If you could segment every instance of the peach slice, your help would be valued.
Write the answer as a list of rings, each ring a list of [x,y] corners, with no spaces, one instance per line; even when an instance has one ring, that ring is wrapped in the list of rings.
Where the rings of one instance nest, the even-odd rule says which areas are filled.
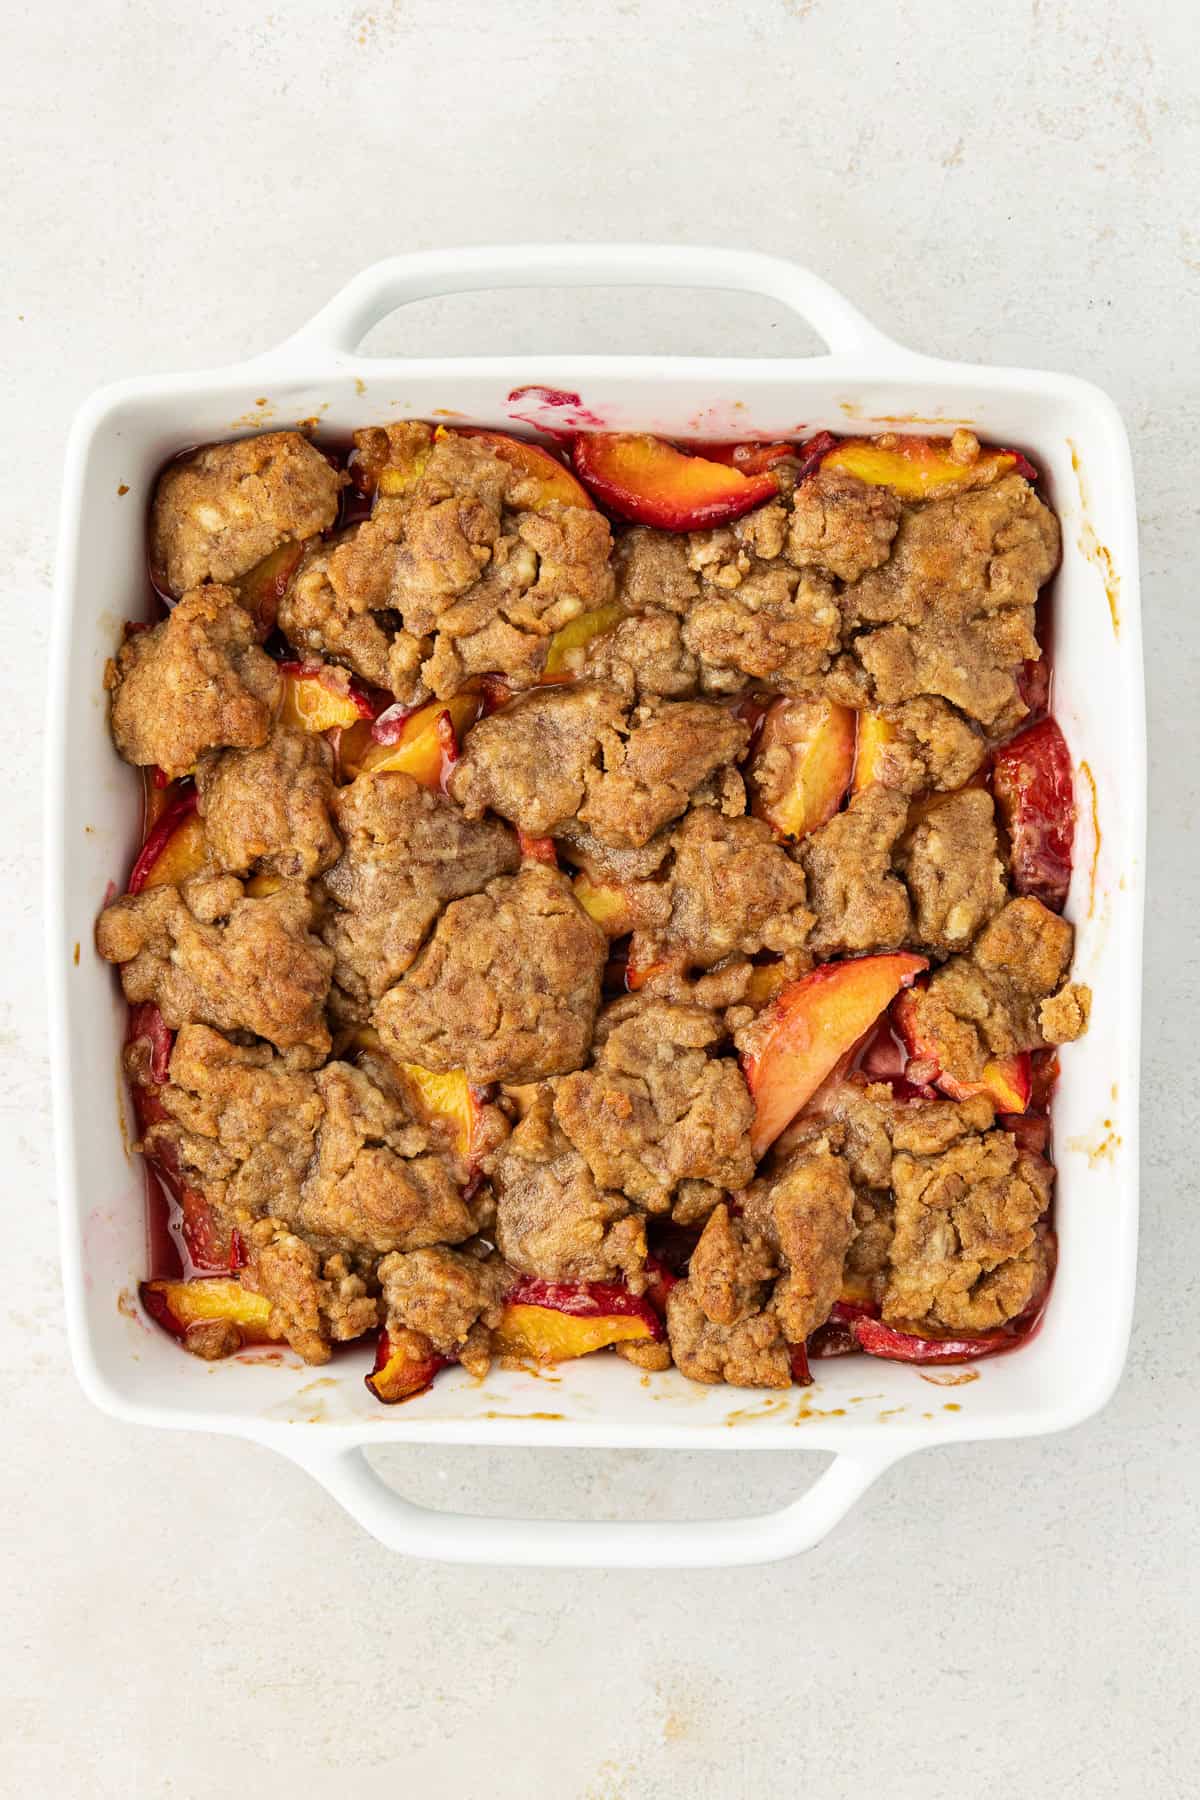
[[[951,1365],[964,1363],[1016,1349],[1030,1333],[1002,1330],[988,1332],[974,1338],[933,1338],[899,1330],[876,1318],[862,1317],[850,1323],[850,1331],[858,1347],[870,1355],[884,1359],[927,1365]]]
[[[461,738],[480,715],[485,701],[481,692],[464,691],[444,702],[433,701],[408,713],[398,712],[394,719],[385,713],[368,728],[355,727],[341,740],[342,769],[352,777],[404,771],[434,790],[443,786],[448,767],[457,760]]]
[[[1017,452],[982,448],[975,456],[955,454],[952,439],[886,434],[876,438],[843,438],[824,454],[820,467],[845,470],[865,483],[890,487],[902,500],[919,501],[987,485],[1014,469],[1032,482],[1037,480],[1037,471]]]
[[[911,1056],[929,1071],[927,1077],[951,1099],[962,1100],[985,1093],[999,1112],[1022,1115],[1029,1107],[1032,1091],[1031,1053],[1025,1051],[986,1061],[980,1081],[965,1084],[942,1069],[939,1043],[920,1032],[917,1025],[916,996],[912,992],[899,994],[893,1008],[892,1019]]]
[[[853,778],[853,790],[856,794],[884,779],[884,761],[888,746],[897,740],[899,734],[897,727],[880,714],[873,712],[861,712],[857,718],[857,734]]]
[[[757,965],[752,969],[745,997],[748,1004],[761,1007],[775,1000],[789,981],[786,963],[782,960]]]
[[[241,578],[236,585],[241,605],[255,620],[260,641],[265,641],[275,628],[279,606],[299,565],[304,549],[303,543],[286,543],[279,546]]]
[[[427,1389],[439,1371],[450,1365],[452,1360],[430,1350],[422,1354],[418,1347],[421,1341],[419,1334],[411,1332],[398,1333],[395,1345],[384,1328],[379,1335],[373,1369],[364,1379],[367,1387],[377,1399],[386,1404],[394,1404],[413,1397]]]
[[[520,853],[523,859],[540,862],[554,868],[559,867],[557,849],[553,838],[546,836],[533,836],[518,829],[518,840]]]
[[[1010,837],[1013,883],[1018,893],[1036,897],[1053,910],[1062,911],[1069,888],[1072,865],[1075,813],[1071,757],[1061,729],[1050,717],[1017,735],[993,754],[992,785],[998,811]]]
[[[943,1071],[936,1083],[951,1099],[966,1099],[979,1092],[986,1093],[998,1112],[1019,1115],[1028,1108],[1032,1087],[1029,1052],[1021,1052],[986,1062],[980,1083],[961,1083]]]
[[[335,674],[332,669],[292,662],[279,665],[284,687],[278,717],[282,724],[314,733],[339,728],[345,729],[375,716],[376,708],[368,698],[351,683],[344,683],[344,670]]]
[[[510,1291],[499,1326],[494,1333],[493,1344],[496,1353],[530,1359],[546,1364],[573,1359],[619,1342],[663,1339],[664,1325],[650,1302],[609,1283],[561,1284],[525,1277]]]
[[[410,492],[421,478],[430,455],[431,440],[420,442],[415,440],[407,445],[403,459],[399,461],[391,460],[379,469],[375,479],[374,492],[380,496],[395,498]],[[366,465],[360,459],[357,464],[352,461],[351,472],[356,485],[362,493],[370,493],[372,489]],[[396,453],[394,444],[389,453],[394,458]]]
[[[857,1044],[899,992],[929,966],[926,958],[905,951],[825,964],[784,988],[748,1030],[753,1047],[742,1052],[742,1067],[756,1109],[750,1139],[755,1157],[759,1159],[827,1078],[838,1062]]]
[[[594,510],[592,498],[571,472],[552,452],[532,442],[485,429],[463,427],[458,429],[457,435],[481,440],[492,454],[512,467],[521,479],[507,496],[507,504],[515,510],[539,510],[551,504]],[[445,428],[439,428],[438,435],[442,435]]]
[[[728,523],[779,493],[779,479],[769,470],[753,476],[701,456],[688,456],[660,438],[638,433],[595,433],[576,437],[572,451],[574,467],[581,480],[610,511],[630,520],[678,532]]]
[[[551,637],[541,677],[542,683],[571,679],[581,668],[586,647],[593,639],[612,630],[626,614],[619,604],[611,604],[581,613],[564,625]]]
[[[574,878],[572,885],[576,900],[582,908],[601,928],[611,940],[620,937],[633,930],[634,922],[628,898],[623,889],[612,883],[597,883],[581,871]]]
[[[169,1064],[174,1042],[174,1034],[166,1025],[158,1006],[151,1001],[129,1005],[126,1038],[127,1047],[141,1040],[147,1045],[147,1071],[153,1084],[162,1085],[169,1081]],[[134,1098],[146,1091],[138,1085],[134,1086]]]
[[[660,1318],[665,1318],[668,1299],[671,1291],[681,1278],[661,1259],[649,1252],[645,1259],[644,1268],[647,1279],[645,1296]]]
[[[751,792],[751,810],[785,836],[798,838],[818,828],[835,815],[849,787],[855,764],[855,714],[851,709],[828,701],[783,698],[774,702],[767,712],[747,771]]]
[[[238,1328],[243,1344],[263,1344],[280,1341],[280,1334],[272,1332],[269,1325],[271,1305],[266,1298],[243,1287],[239,1281],[230,1277],[205,1277],[191,1280],[154,1279],[140,1284],[139,1292],[145,1310],[167,1332],[182,1340],[194,1326],[228,1321]]]
[[[847,1290],[844,1283],[842,1296],[834,1304],[826,1321],[811,1334],[807,1342],[808,1356],[813,1359],[825,1359],[858,1352],[859,1346],[853,1334],[853,1325],[858,1319],[876,1317],[878,1312],[877,1305],[870,1299],[846,1298]]]
[[[734,468],[748,476],[755,476],[771,469],[781,462],[798,460],[800,454],[796,445],[786,442],[734,442],[699,440],[688,440],[679,446],[693,455]]]
[[[415,1064],[397,1062],[396,1067],[414,1111],[427,1122],[438,1122],[447,1128],[454,1150],[465,1163],[470,1164],[474,1161],[482,1109],[478,1091],[470,1083],[462,1070],[437,1073]]]
[[[130,873],[127,890],[131,896],[158,885],[178,885],[205,867],[206,849],[203,825],[196,811],[197,801],[195,789],[184,792],[162,813],[148,835]]]
[[[172,780],[161,770],[154,766],[146,766],[140,770],[143,787],[143,841],[159,820],[188,790],[180,780]]]

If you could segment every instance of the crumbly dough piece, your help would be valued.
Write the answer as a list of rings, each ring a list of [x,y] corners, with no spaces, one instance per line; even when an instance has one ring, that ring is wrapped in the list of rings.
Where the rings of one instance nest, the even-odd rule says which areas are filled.
[[[205,582],[233,583],[280,546],[314,537],[334,524],[344,478],[317,449],[296,431],[281,431],[208,446],[169,464],[159,479],[152,506],[150,530],[151,561],[163,584],[176,597]]]
[[[791,1157],[777,1174],[754,1183],[745,1197],[744,1217],[747,1230],[757,1230],[774,1251],[782,1272],[773,1292],[773,1306],[788,1343],[802,1344],[827,1318],[840,1291],[846,1255],[854,1232],[854,1190],[845,1159],[836,1153],[828,1138],[822,1137]]]
[[[808,880],[808,901],[816,916],[808,947],[819,957],[896,949],[907,940],[911,927],[909,900],[903,884],[892,870],[897,844],[905,829],[909,809],[903,795],[874,784],[853,797],[848,808],[805,837],[798,846],[796,854]]]
[[[599,681],[619,691],[629,701],[650,698],[682,699],[695,696],[701,688],[702,672],[699,660],[685,645],[680,616],[664,609],[654,608],[622,618],[612,629],[596,637],[586,648],[582,671],[585,678]]]
[[[111,694],[110,720],[114,743],[122,758],[136,765],[160,767],[172,779],[190,772],[203,751],[226,747],[252,749],[265,743],[281,682],[277,667],[256,642],[254,622],[228,586],[203,586],[187,591],[167,619],[150,629],[131,633],[107,668],[104,681]]]
[[[305,1183],[297,1225],[307,1236],[337,1246],[354,1244],[376,1254],[464,1240],[478,1229],[477,1211],[466,1200],[441,1143],[429,1126],[412,1118],[398,1084],[380,1087],[362,1070],[344,1062],[331,1062],[313,1077],[324,1108],[316,1145],[316,1157]]]
[[[637,613],[650,609],[661,609],[684,617],[690,611],[700,593],[700,580],[689,560],[689,539],[684,535],[637,525],[617,537],[613,558],[617,597],[629,612]]]
[[[574,1149],[553,1118],[553,1089],[546,1085],[492,1162],[492,1183],[496,1198],[496,1242],[508,1265],[522,1273],[552,1281],[626,1281],[634,1291],[641,1291],[646,1250],[644,1221],[621,1192],[599,1188],[582,1156]]]
[[[967,785],[987,757],[987,742],[980,731],[947,702],[935,696],[921,696],[884,711],[884,716],[897,734],[882,747],[875,773],[879,784],[913,796],[925,791],[951,791]]]
[[[779,844],[767,823],[752,817],[725,817],[715,807],[693,807],[672,836],[673,861],[666,881],[652,891],[669,899],[669,912],[661,924],[636,931],[632,951],[634,966],[646,968],[661,960],[683,960],[689,967],[710,969],[729,956],[750,956],[763,951],[785,954],[803,952],[814,915],[807,908],[805,873]]]
[[[342,848],[330,814],[334,796],[332,751],[324,735],[276,726],[266,743],[258,748],[205,753],[196,770],[198,810],[203,821],[206,846],[220,869],[241,877],[261,869],[287,879],[309,880],[336,861]]]
[[[250,1232],[248,1266],[240,1273],[242,1285],[270,1300],[269,1329],[284,1338],[308,1364],[321,1365],[330,1359],[333,1343],[357,1339],[378,1325],[379,1304],[363,1276],[351,1267],[343,1253],[323,1257],[316,1248],[272,1219],[265,1219]]]
[[[1026,712],[1016,684],[1020,663],[1040,655],[1033,625],[1038,590],[1057,567],[1060,545],[1058,521],[1021,476],[1011,473],[988,487],[904,508],[890,559],[846,588],[840,599],[846,626],[855,631],[854,654],[869,678],[875,702],[889,707],[923,695],[939,695],[995,733],[1014,726]]]
[[[967,948],[987,922],[1004,906],[1008,896],[991,795],[982,789],[969,789],[937,799],[923,807],[898,846],[896,863],[905,880],[913,906],[912,943],[926,949],[949,953]]]
[[[1030,896],[1009,901],[984,929],[967,955],[951,957],[913,1002],[914,1023],[919,1036],[931,1043],[942,1069],[960,1082],[979,1081],[986,1061],[1079,1036],[1086,1024],[1090,996],[1085,988],[1062,985],[1073,955],[1073,926]]]
[[[1022,1314],[1042,1290],[1048,1277],[1048,1245],[1037,1225],[1049,1204],[1053,1174],[1048,1164],[1019,1150],[1008,1132],[994,1131],[966,1137],[934,1157],[899,1152],[893,1159],[892,1181],[895,1197],[895,1223],[881,1312],[889,1322],[952,1332],[973,1332],[991,1330]]]
[[[157,1091],[166,1118],[147,1131],[146,1147],[178,1168],[186,1181],[200,1189],[225,1223],[243,1229],[268,1216],[331,1253],[375,1255],[465,1239],[478,1230],[479,1207],[464,1201],[457,1163],[436,1128],[416,1119],[407,1106],[402,1084],[335,1060],[314,1073],[294,1070],[265,1045],[239,1046],[204,1026],[184,1026],[172,1053],[170,1083]]]
[[[586,1061],[599,1002],[606,943],[599,929],[580,908],[564,875],[543,865],[527,862],[515,877],[495,879],[484,891],[446,906],[432,937],[412,966],[378,1003],[374,1019],[385,1049],[399,1059],[437,1071],[463,1068],[471,1081],[527,1083],[578,1068]]]
[[[97,948],[105,960],[121,965],[122,987],[130,1003],[156,1003],[169,1029],[200,1022],[225,1032],[247,1031],[276,1045],[299,1066],[310,1066],[328,1055],[331,1039],[323,1017],[334,956],[313,934],[314,906],[303,886],[290,882],[268,897],[244,897],[242,884],[233,877],[196,877],[179,889],[164,885],[118,899],[101,914],[96,931]]]
[[[710,1210],[721,1190],[736,1190],[750,1181],[755,1167],[748,1136],[754,1108],[735,1060],[717,1054],[724,1032],[717,1018],[703,1007],[631,995],[609,1005],[599,1025],[594,1065],[557,1083],[554,1115],[563,1132],[584,1158],[600,1188],[617,1190],[650,1211],[667,1211],[677,1191],[700,1183],[703,1211]]]
[[[599,683],[581,682],[567,686],[551,687],[522,696],[499,712],[480,720],[468,733],[448,788],[469,819],[479,819],[490,807],[532,836],[550,835],[574,821],[583,802],[590,774],[598,767],[601,733],[624,722],[625,706],[619,694]]]
[[[600,768],[588,772],[586,797],[578,810],[579,821],[600,839],[615,846],[643,847],[660,829],[686,810],[692,794],[717,772],[732,765],[748,749],[749,726],[723,706],[701,701],[679,701],[640,706],[631,715],[627,732],[614,725],[601,733]]]
[[[334,813],[344,846],[343,853],[325,875],[322,888],[335,904],[325,917],[321,934],[334,955],[334,998],[339,1018],[365,1020],[378,999],[411,965],[443,905],[481,890],[500,875],[515,872],[521,859],[513,831],[497,820],[469,821],[449,798],[434,792],[400,770],[358,777],[335,793]]]
[[[474,1376],[482,1377],[490,1366],[492,1330],[501,1322],[505,1297],[514,1277],[499,1256],[477,1256],[470,1252],[437,1247],[389,1255],[380,1262],[378,1270],[389,1340],[396,1331],[419,1332],[435,1354],[461,1361]]]
[[[849,472],[835,468],[819,470],[794,490],[785,554],[796,567],[824,569],[843,582],[852,582],[887,561],[900,520],[901,508],[896,495],[886,487],[864,483]]]
[[[509,685],[520,688],[538,680],[553,634],[576,617],[612,602],[611,535],[607,520],[595,510],[551,505],[538,511],[519,514],[493,546],[488,570],[451,604],[430,615],[409,603],[404,616],[411,625],[429,620],[437,632],[435,653],[422,669],[427,684],[438,697],[447,697],[480,673],[502,669]]]
[[[397,520],[372,518],[352,527],[333,542],[310,545],[278,606],[279,630],[301,654],[326,657],[345,665],[367,682],[389,691],[398,701],[413,705],[426,696],[420,669],[431,648],[430,640],[404,630],[393,608],[393,587],[397,548],[394,534]]]
[[[489,806],[531,836],[552,835],[576,823],[615,848],[638,848],[648,843],[662,827],[685,811],[693,791],[744,753],[750,737],[747,725],[724,707],[701,701],[657,702],[630,710],[618,692],[599,683],[583,682],[534,692],[478,723],[469,734],[448,786],[469,818],[479,818]]]
[[[780,1317],[769,1297],[768,1284],[779,1267],[774,1252],[760,1232],[733,1217],[723,1202],[713,1210],[690,1261],[688,1280],[675,1284],[667,1299],[668,1336],[674,1361],[687,1377],[709,1384],[726,1383],[737,1386],[779,1388],[792,1385],[790,1354]]]

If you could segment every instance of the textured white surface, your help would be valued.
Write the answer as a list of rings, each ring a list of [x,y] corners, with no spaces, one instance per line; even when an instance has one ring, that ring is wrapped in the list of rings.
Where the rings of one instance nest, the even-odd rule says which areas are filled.
[[[1200,1247],[1194,1167],[1197,854],[1195,558],[1197,429],[1197,23],[1188,4],[1023,0],[986,12],[944,0],[849,10],[828,0],[580,6],[546,1],[299,6],[256,17],[224,0],[143,8],[97,4],[12,11],[4,27],[4,488],[0,673],[7,752],[0,1119],[10,1227],[0,1378],[7,1446],[0,1486],[0,1795],[341,1795],[350,1788],[606,1800],[805,1791],[943,1800],[968,1789],[1158,1799],[1196,1791],[1195,1268]],[[1076,370],[1111,390],[1130,422],[1142,506],[1152,765],[1142,1297],[1126,1384],[1102,1418],[1061,1440],[966,1449],[903,1463],[807,1561],[717,1576],[519,1575],[394,1563],[296,1471],[245,1445],[130,1433],[88,1410],[62,1361],[47,1139],[39,891],[41,669],[61,440],[71,410],[93,385],[121,374],[218,362],[280,339],[358,267],[395,249],[506,237],[728,240],[796,256],[827,274],[896,337],[944,354]],[[663,1515],[777,1504],[810,1476],[803,1457],[394,1452],[385,1466],[413,1497],[493,1510]],[[439,350],[620,348],[758,352],[805,346],[797,328],[764,303],[603,295],[431,302],[381,330],[378,342]]]

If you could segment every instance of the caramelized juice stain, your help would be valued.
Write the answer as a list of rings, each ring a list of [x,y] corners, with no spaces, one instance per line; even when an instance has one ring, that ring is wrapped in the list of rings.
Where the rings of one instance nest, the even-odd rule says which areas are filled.
[[[943,1410],[949,1412],[958,1412],[962,1410],[961,1406],[957,1403],[944,1403]]]
[[[945,415],[926,416],[909,413],[901,415],[874,415],[873,422],[882,425],[898,425],[913,424],[961,428],[972,428],[976,422],[973,418],[962,418]]]
[[[941,1370],[918,1370],[921,1380],[940,1387],[952,1387],[969,1384],[980,1379],[979,1371],[969,1368],[959,1369],[952,1368]]]
[[[1112,1127],[1112,1121],[1105,1119],[1103,1123],[1104,1131],[1102,1136],[1098,1133],[1094,1140],[1086,1136],[1077,1136],[1067,1140],[1067,1148],[1087,1155],[1090,1168],[1095,1168],[1101,1161],[1114,1159],[1116,1151],[1121,1147],[1123,1139]]]
[[[535,1420],[558,1421],[565,1419],[565,1415],[559,1412],[535,1411],[524,1413],[515,1413],[496,1410],[487,1410],[480,1416],[486,1419],[495,1420]]]
[[[276,415],[275,405],[267,396],[255,398],[252,409],[230,421],[229,430],[257,427],[273,420]]]
[[[792,1421],[793,1425],[816,1418],[837,1418],[846,1416],[846,1409],[842,1407],[825,1410],[813,1407],[803,1402],[795,1414]]]
[[[117,491],[118,497],[124,497],[130,490],[129,484],[122,483],[118,485]]]
[[[81,950],[81,946],[78,940],[74,943],[73,956],[73,962],[76,967],[80,966]]]
[[[1068,437],[1072,466],[1078,485],[1081,519],[1078,547],[1084,556],[1095,565],[1102,577],[1110,613],[1114,637],[1119,636],[1120,624],[1119,600],[1120,590],[1120,578],[1116,571],[1110,550],[1099,540],[1091,520],[1088,493],[1077,448],[1073,440]]]
[[[543,1366],[514,1354],[501,1354],[494,1359],[498,1366],[507,1370],[519,1371],[533,1378],[553,1384],[561,1384],[562,1377],[552,1372],[552,1366]]]
[[[776,1416],[787,1408],[789,1401],[781,1398],[773,1398],[762,1402],[758,1406],[736,1409],[727,1414],[723,1422],[726,1427],[732,1427]]]
[[[1098,798],[1095,778],[1087,760],[1081,760],[1078,765],[1079,772],[1085,777],[1090,792],[1093,833],[1093,840],[1089,879],[1089,897],[1086,917],[1093,918],[1095,907],[1098,861],[1101,843],[1101,831],[1098,815]]]
[[[136,1297],[132,1290],[123,1287],[118,1293],[117,1302],[117,1310],[122,1316],[134,1321],[144,1330],[148,1329],[137,1303]]]

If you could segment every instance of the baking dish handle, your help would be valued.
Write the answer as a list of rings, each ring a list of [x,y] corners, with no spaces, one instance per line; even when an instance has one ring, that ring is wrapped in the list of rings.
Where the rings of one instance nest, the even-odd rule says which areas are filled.
[[[435,1511],[402,1498],[377,1475],[361,1448],[299,1455],[291,1448],[286,1452],[320,1482],[361,1526],[388,1548],[410,1556],[455,1563],[535,1567],[650,1568],[712,1568],[773,1562],[814,1547],[832,1530],[879,1475],[906,1452],[840,1454],[801,1498],[772,1513],[725,1519],[676,1522],[521,1520]]]
[[[280,349],[290,354],[296,347],[350,357],[370,330],[391,312],[412,301],[461,292],[513,287],[622,286],[705,288],[742,291],[773,299],[800,315],[835,353],[860,353],[871,350],[910,354],[870,323],[850,302],[819,276],[798,264],[759,252],[718,247],[566,244],[469,247],[418,252],[386,259],[364,269]]]

